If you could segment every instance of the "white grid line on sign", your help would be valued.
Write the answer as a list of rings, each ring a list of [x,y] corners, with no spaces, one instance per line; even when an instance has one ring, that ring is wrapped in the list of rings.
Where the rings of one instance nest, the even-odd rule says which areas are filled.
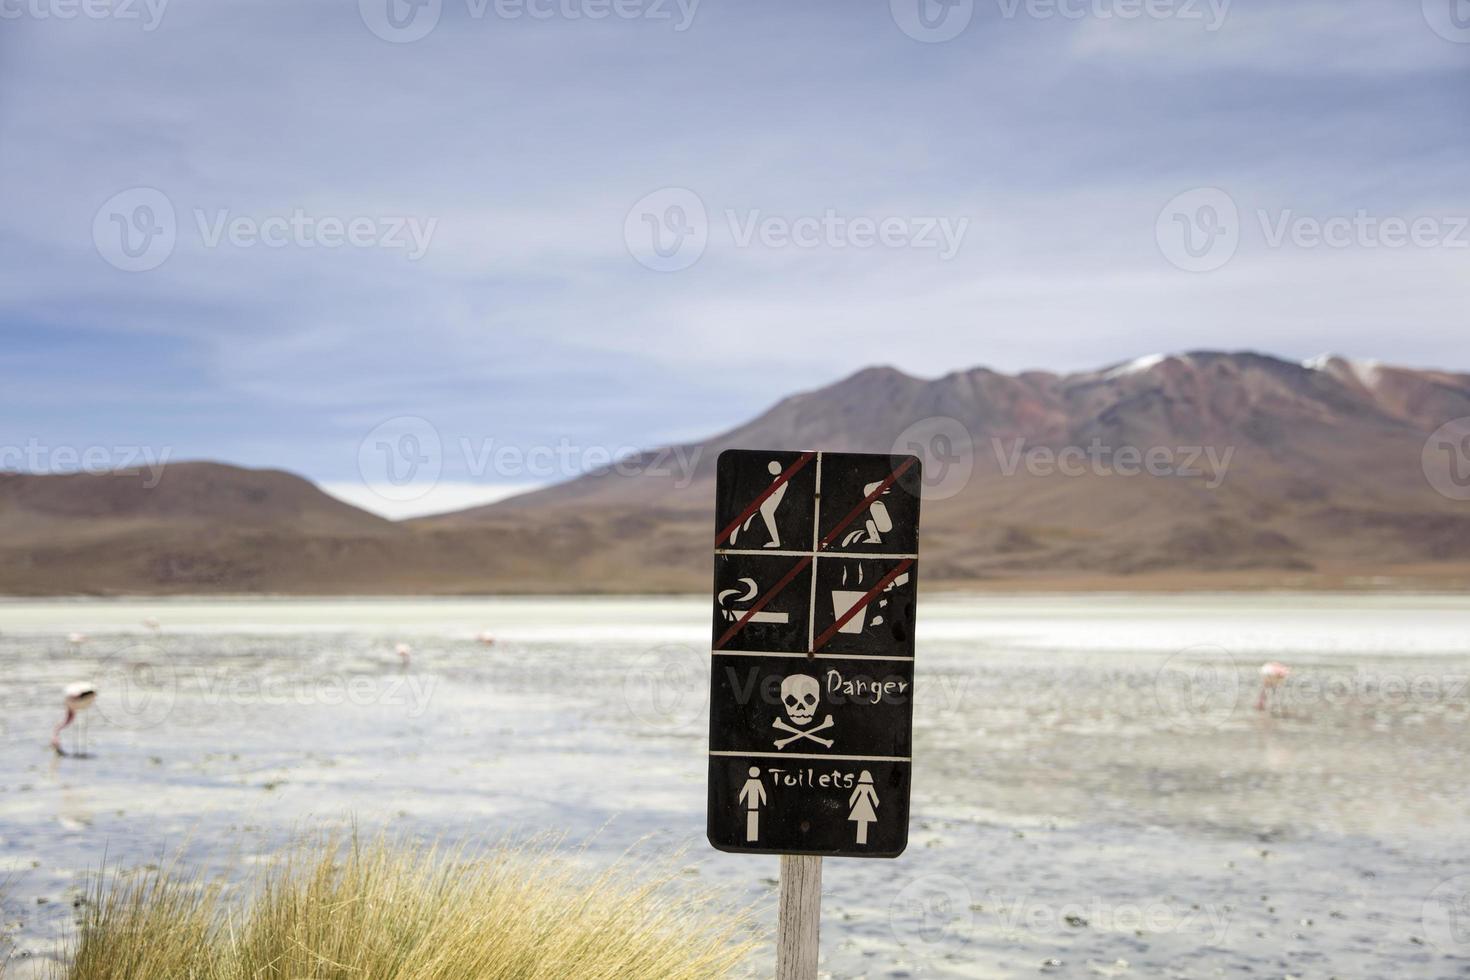
[[[836,654],[822,653],[749,651],[721,649],[712,651],[713,656],[723,656],[778,657],[823,660],[861,660],[907,662],[913,662],[915,657],[851,654]]]
[[[858,761],[906,763],[911,762],[911,757],[847,755],[831,755],[773,752],[717,751],[711,750],[708,754],[712,757],[739,757],[839,761]]]
[[[810,573],[811,579],[808,615],[808,634],[807,655],[813,652],[815,636],[814,627],[817,583],[817,574],[816,555],[819,544],[820,524],[820,514],[822,498],[822,472],[823,452],[817,451],[816,462],[812,540],[810,554],[812,558]]]
[[[782,557],[806,557],[812,554],[816,557],[866,559],[902,559],[907,558],[917,560],[917,553],[880,553],[833,551],[800,551],[769,549],[750,549],[716,548],[715,555],[729,555],[752,556],[764,555]]]

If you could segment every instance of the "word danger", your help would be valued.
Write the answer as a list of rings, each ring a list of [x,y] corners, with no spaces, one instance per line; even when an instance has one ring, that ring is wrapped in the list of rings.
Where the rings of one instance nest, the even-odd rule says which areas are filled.
[[[900,704],[910,688],[905,680],[895,679],[888,679],[877,681],[861,676],[846,680],[839,671],[832,669],[825,674],[825,686],[831,702],[840,703],[849,698],[875,704],[879,703],[885,699]],[[840,697],[831,697],[835,692]]]
[[[876,704],[884,702],[903,704],[909,698],[910,682],[897,675],[876,679],[863,675],[847,677],[836,669],[828,669],[824,676],[825,704],[843,704],[849,702]],[[748,668],[743,671],[729,666],[724,668],[737,704],[749,704],[757,695],[765,704],[776,705],[782,703],[782,685],[784,678],[778,675],[762,674],[759,668]]]

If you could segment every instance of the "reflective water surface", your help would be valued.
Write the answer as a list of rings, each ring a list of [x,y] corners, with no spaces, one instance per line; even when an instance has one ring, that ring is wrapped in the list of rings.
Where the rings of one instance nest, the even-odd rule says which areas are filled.
[[[1228,976],[1467,977],[1470,961],[1470,600],[1440,596],[969,597],[925,595],[919,612],[913,821],[908,852],[895,861],[828,860],[824,877],[823,966],[834,977]],[[704,841],[708,613],[701,599],[297,600],[0,602],[0,926],[14,938],[13,975],[32,975],[69,933],[84,876],[102,862],[132,866],[179,853],[212,869],[245,869],[297,831],[357,824],[414,835],[493,840],[557,831],[588,847],[583,861],[611,861],[630,847],[682,854],[690,878],[771,912],[777,859],[717,854]],[[97,683],[100,700],[62,740],[82,757],[55,758],[46,744],[61,714],[61,687],[77,679]],[[1259,665],[1279,659],[1294,672],[1258,712]]]

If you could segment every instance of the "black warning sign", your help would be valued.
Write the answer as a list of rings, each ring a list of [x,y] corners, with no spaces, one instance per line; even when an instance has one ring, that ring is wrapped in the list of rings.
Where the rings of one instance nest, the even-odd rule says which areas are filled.
[[[921,463],[913,456],[729,450],[718,461],[713,603],[708,835],[713,846],[727,851],[871,857],[896,857],[907,845]]]

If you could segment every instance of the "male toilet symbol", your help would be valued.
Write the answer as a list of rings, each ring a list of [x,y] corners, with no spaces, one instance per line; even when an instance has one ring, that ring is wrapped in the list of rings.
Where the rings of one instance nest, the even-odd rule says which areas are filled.
[[[782,704],[791,720],[796,726],[806,726],[813,721],[816,707],[820,697],[820,683],[816,678],[808,675],[792,675],[783,681],[781,687]],[[821,723],[813,728],[794,727],[778,716],[772,721],[772,727],[791,734],[787,737],[775,739],[774,745],[779,750],[800,739],[807,739],[828,748],[834,744],[833,740],[819,737],[816,733],[834,726],[833,718],[829,713]]]
[[[871,774],[868,770],[863,770],[860,774],[857,786],[849,798],[851,809],[848,819],[856,823],[856,844],[866,844],[868,824],[877,821],[876,808],[879,802]]]
[[[766,793],[759,777],[759,769],[753,766],[748,769],[748,778],[738,796],[738,800],[746,805],[746,842],[756,841],[759,836],[759,808],[766,800]]]
[[[789,487],[789,483],[783,483],[760,504],[757,512],[763,522],[769,538],[764,544],[764,548],[779,548],[781,543],[779,531],[775,519],[775,515]],[[731,547],[735,546],[740,535],[749,530],[757,514],[751,514],[740,526],[731,531],[728,541]],[[773,460],[767,464],[767,472],[771,474],[774,480],[780,477],[783,471],[780,462]]]

